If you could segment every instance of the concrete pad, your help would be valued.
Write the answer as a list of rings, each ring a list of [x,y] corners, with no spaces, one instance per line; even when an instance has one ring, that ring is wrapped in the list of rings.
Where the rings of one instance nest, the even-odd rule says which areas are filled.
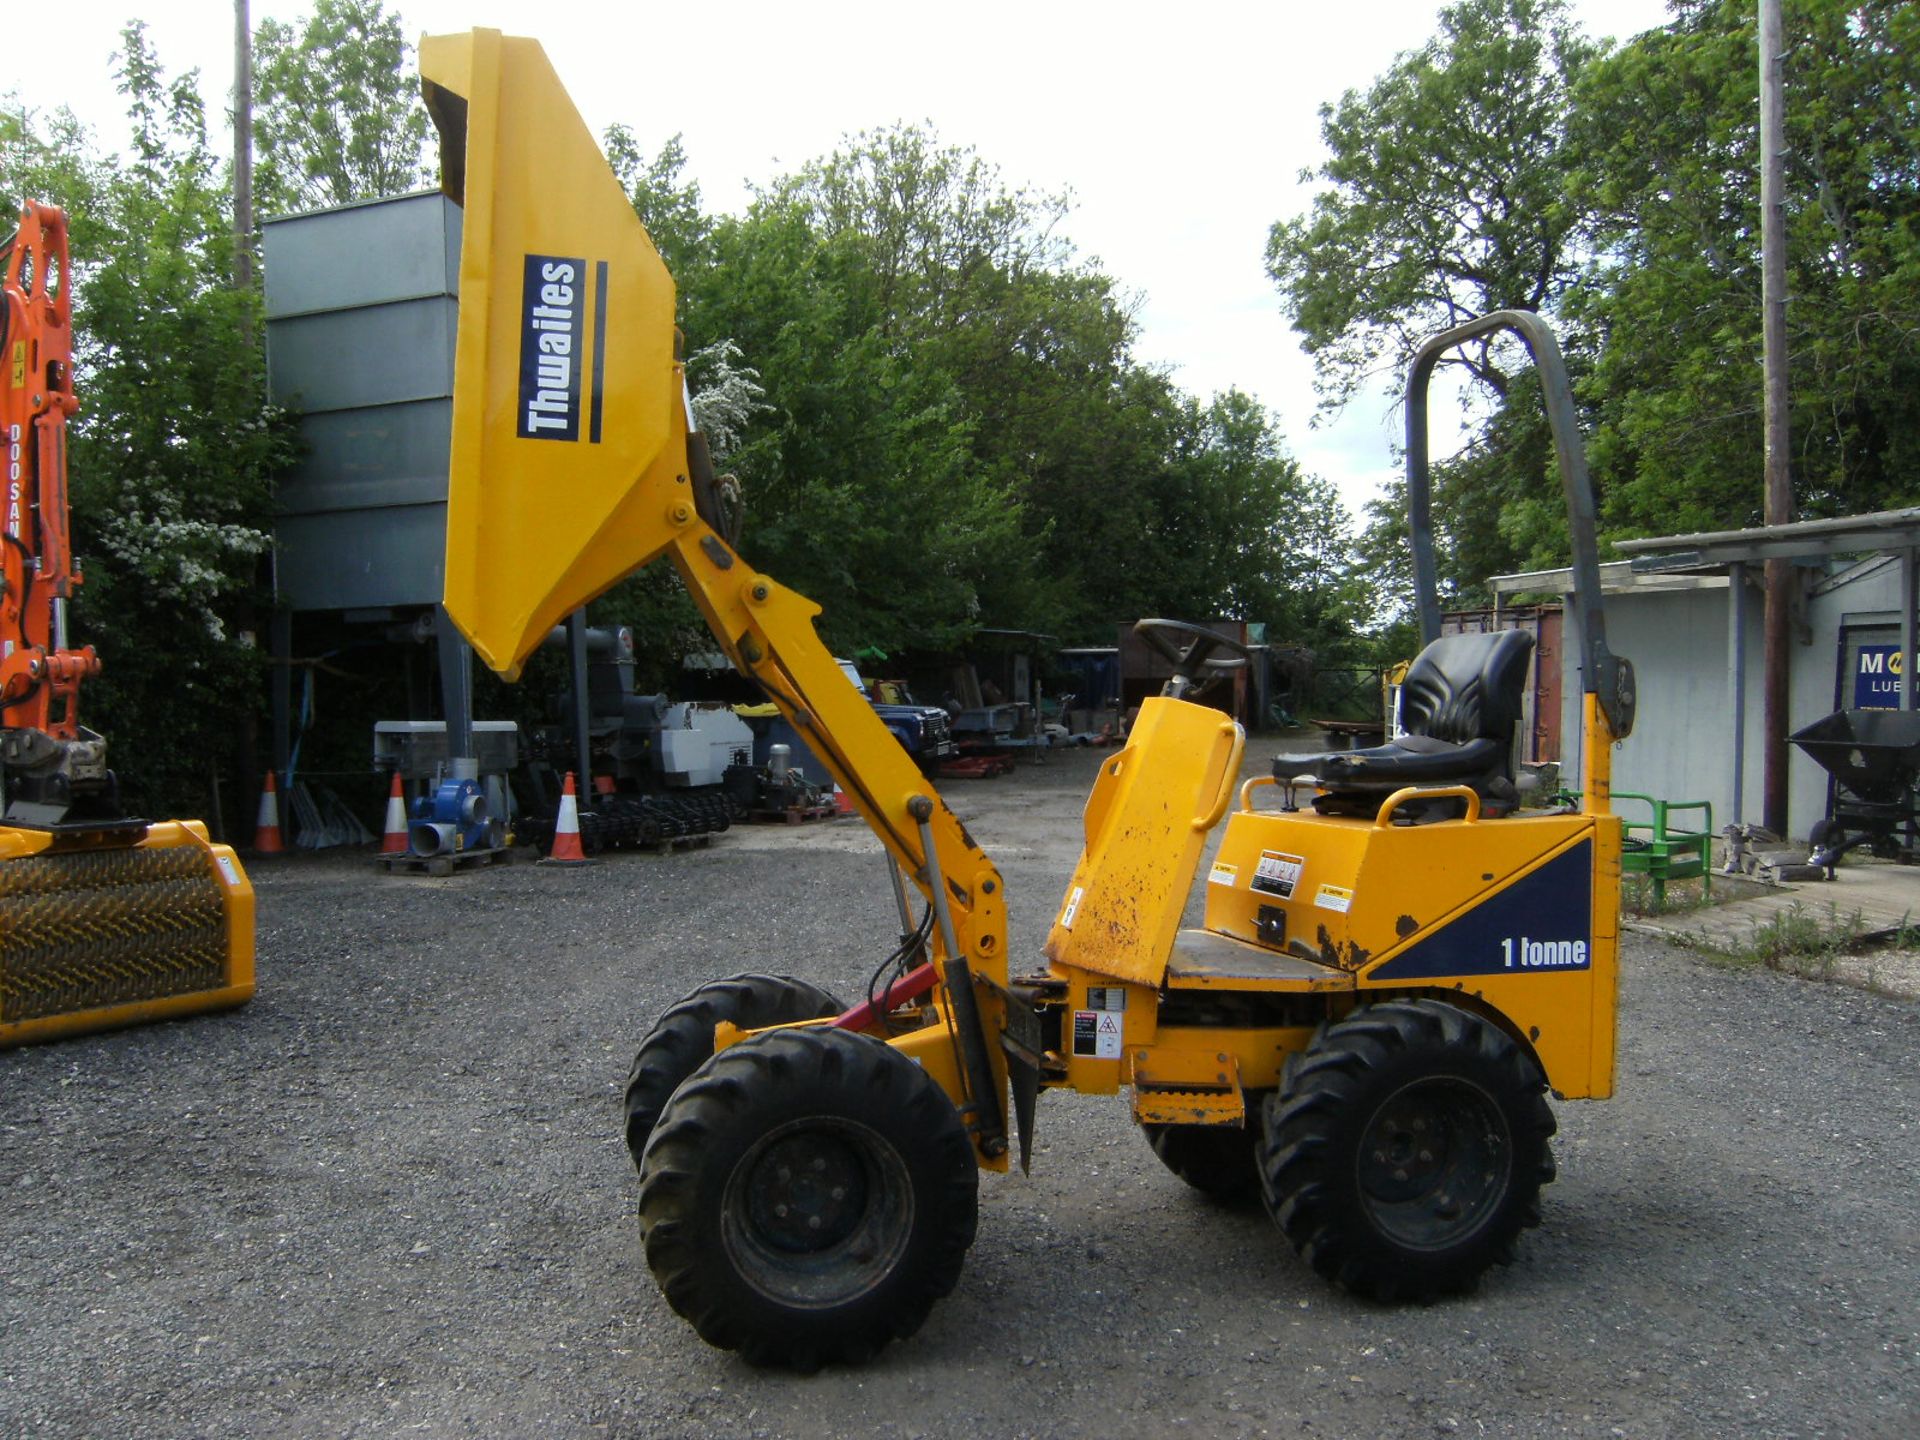
[[[1733,951],[1749,948],[1757,931],[1795,908],[1828,929],[1851,931],[1860,941],[1887,940],[1908,929],[1920,929],[1920,867],[1873,861],[1844,864],[1833,879],[1766,887],[1715,875],[1716,896],[1735,888],[1748,893],[1710,906],[1658,915],[1622,917],[1624,929],[1692,946]],[[1863,954],[1838,954],[1809,962],[1819,971],[1817,978],[1828,978],[1894,995],[1920,998],[1920,951],[1877,947]]]

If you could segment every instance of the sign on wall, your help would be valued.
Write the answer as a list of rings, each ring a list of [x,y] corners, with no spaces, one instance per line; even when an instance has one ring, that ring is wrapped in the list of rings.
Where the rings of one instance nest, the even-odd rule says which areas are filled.
[[[1903,695],[1902,656],[1898,644],[1863,643],[1857,646],[1850,708],[1901,708]]]

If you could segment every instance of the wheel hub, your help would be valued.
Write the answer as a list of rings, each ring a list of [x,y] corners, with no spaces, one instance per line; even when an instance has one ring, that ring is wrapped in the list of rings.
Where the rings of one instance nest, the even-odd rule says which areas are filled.
[[[826,1249],[843,1242],[857,1226],[868,1202],[865,1169],[844,1139],[835,1135],[805,1132],[776,1141],[761,1155],[747,1184],[752,1227],[774,1249],[797,1254]]]
[[[1508,1185],[1512,1151],[1503,1114],[1487,1093],[1466,1080],[1449,1077],[1415,1081],[1391,1095],[1376,1111],[1362,1136],[1357,1162],[1360,1196],[1376,1223],[1397,1242],[1415,1248],[1437,1248],[1458,1243],[1494,1212]]]
[[[913,1187],[897,1151],[866,1126],[847,1119],[822,1117],[791,1121],[760,1137],[734,1168],[723,1199],[721,1237],[741,1277],[763,1293],[786,1304],[816,1307],[837,1306],[875,1287],[890,1273],[911,1239],[914,1221]]]

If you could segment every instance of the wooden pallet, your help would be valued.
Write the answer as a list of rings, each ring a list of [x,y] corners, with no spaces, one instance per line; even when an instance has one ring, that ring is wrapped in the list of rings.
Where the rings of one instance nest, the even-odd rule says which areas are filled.
[[[512,864],[515,858],[513,847],[501,846],[426,857],[405,853],[377,857],[390,873],[423,874],[437,878],[446,878],[457,870],[481,868],[493,864]]]
[[[813,806],[798,806],[785,809],[764,809],[751,811],[748,818],[755,823],[784,823],[790,825],[797,825],[808,821],[834,818],[840,813],[831,802]]]

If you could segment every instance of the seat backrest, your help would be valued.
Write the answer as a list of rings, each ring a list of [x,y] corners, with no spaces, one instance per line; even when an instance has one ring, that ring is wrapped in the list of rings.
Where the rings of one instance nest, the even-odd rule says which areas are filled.
[[[1525,681],[1534,641],[1528,631],[1508,630],[1443,636],[1425,647],[1409,668],[1401,687],[1401,723],[1406,732],[1460,744],[1487,738],[1509,747],[1521,714]]]

